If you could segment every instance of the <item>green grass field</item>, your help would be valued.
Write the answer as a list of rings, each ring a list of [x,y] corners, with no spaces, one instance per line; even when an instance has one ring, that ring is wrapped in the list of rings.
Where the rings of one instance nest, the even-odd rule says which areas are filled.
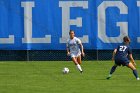
[[[71,62],[63,62],[57,61],[51,62],[53,61],[45,62],[47,61],[41,62],[40,62],[34,61],[36,62],[0,62],[0,93],[133,93],[139,93],[140,91],[140,81],[137,81],[134,77],[132,73],[132,71],[125,67],[119,67],[116,71],[113,76],[110,80],[106,80],[106,76],[108,76],[108,73],[110,69],[113,64],[111,61],[99,61],[101,62],[93,61],[84,61],[82,65],[84,72],[83,74],[80,74],[75,67],[75,65]],[[62,74],[62,71],[63,67],[67,67],[70,69],[70,73],[65,75]],[[136,61],[137,63],[137,67],[139,74],[140,72],[140,61]]]

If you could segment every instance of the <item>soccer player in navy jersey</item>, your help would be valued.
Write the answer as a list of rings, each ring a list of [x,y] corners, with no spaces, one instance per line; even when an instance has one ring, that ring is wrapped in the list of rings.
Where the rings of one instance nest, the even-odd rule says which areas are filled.
[[[127,36],[126,35],[123,39],[123,43],[116,48],[118,49],[114,49],[112,59],[113,61],[114,59],[115,63],[111,69],[110,72],[109,77],[108,75],[107,79],[110,79],[113,73],[113,71],[114,73],[117,67],[123,65],[121,66],[126,66],[132,70],[134,75],[138,81],[139,80],[140,80],[140,77],[139,79],[138,75],[137,71],[135,67],[136,64],[134,60],[132,55],[132,51],[129,45],[130,41],[130,38]],[[127,56],[129,56],[129,57],[131,61],[131,63],[128,59]]]

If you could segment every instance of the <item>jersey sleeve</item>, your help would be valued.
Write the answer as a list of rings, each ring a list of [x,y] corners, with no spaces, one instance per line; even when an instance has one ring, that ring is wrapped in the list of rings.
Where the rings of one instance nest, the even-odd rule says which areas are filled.
[[[82,43],[80,39],[78,37],[76,40],[77,44],[81,44]]]
[[[128,49],[128,54],[132,54],[132,50],[129,46]]]

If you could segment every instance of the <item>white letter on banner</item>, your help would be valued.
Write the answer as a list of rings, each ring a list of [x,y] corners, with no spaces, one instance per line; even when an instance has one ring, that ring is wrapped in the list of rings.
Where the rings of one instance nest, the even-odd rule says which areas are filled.
[[[0,44],[14,44],[14,35],[9,35],[9,38],[0,38]]]
[[[105,43],[121,43],[122,41],[122,37],[123,39],[124,35],[128,35],[128,22],[117,22],[117,26],[120,27],[120,35],[117,37],[108,37],[106,34],[106,9],[109,7],[116,7],[120,9],[120,14],[128,14],[128,7],[121,1],[103,1],[103,3],[99,5],[98,10],[98,36],[100,39],[101,40]]]
[[[60,1],[59,3],[59,7],[62,7],[62,38],[60,38],[60,43],[66,43],[67,39],[69,36],[70,25],[76,25],[78,27],[82,27],[82,18],[80,17],[75,18],[77,19],[70,19],[70,7],[82,7],[84,9],[88,9],[88,1]],[[88,43],[89,42],[88,37],[88,35],[83,35],[83,37],[78,37],[81,39],[82,43]]]
[[[137,6],[140,7],[140,1],[137,1]],[[140,43],[140,37],[137,37],[137,42]],[[140,13],[140,10],[139,11]],[[140,23],[140,20],[139,21]]]
[[[51,35],[45,35],[45,38],[32,38],[32,7],[35,7],[35,3],[33,1],[30,1],[26,2],[21,2],[21,6],[24,7],[24,31],[25,35],[24,33],[24,38],[22,38],[22,42],[25,43],[51,43]]]

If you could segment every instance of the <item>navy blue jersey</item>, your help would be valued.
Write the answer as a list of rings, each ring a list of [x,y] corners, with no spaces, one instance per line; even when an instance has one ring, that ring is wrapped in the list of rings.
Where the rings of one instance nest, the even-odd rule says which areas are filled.
[[[127,55],[132,54],[132,50],[131,50],[130,46],[123,43],[124,44],[122,44],[117,47],[117,51],[115,57],[115,58],[120,59],[127,58]]]

